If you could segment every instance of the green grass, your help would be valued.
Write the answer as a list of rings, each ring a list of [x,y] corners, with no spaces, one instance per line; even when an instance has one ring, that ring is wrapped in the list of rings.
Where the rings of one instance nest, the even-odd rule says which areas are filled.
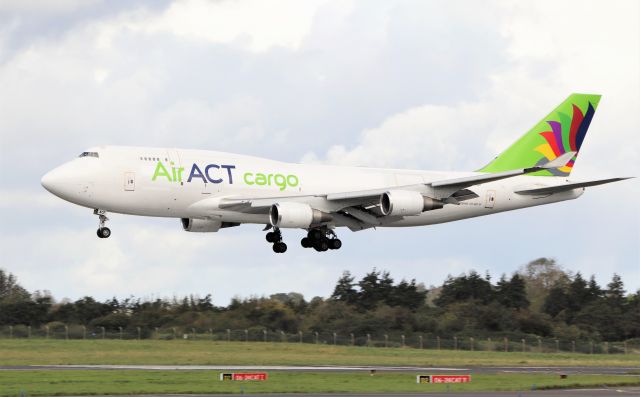
[[[634,366],[640,366],[640,356],[632,354],[626,355],[595,355],[564,353],[519,353],[437,350],[424,350],[409,348],[375,348],[285,343],[237,342],[134,340],[87,340],[1,339],[0,344],[0,365],[92,364],[116,364],[251,365],[331,365],[430,366]]]
[[[510,374],[478,375],[472,376],[472,383],[468,384],[442,385],[415,384],[415,374],[390,372],[377,374],[372,377],[367,372],[353,373],[271,372],[266,382],[223,382],[218,380],[219,372],[213,371],[121,371],[117,370],[101,371],[92,370],[70,371],[57,370],[51,371],[16,371],[0,371],[0,397],[17,396],[22,392],[30,396],[120,394],[167,393],[236,393],[333,392],[414,392],[461,391],[500,391],[531,390],[533,384],[537,389],[599,386],[606,384],[610,386],[640,385],[640,376],[612,376],[572,375],[567,379],[560,379],[557,375],[535,374]]]

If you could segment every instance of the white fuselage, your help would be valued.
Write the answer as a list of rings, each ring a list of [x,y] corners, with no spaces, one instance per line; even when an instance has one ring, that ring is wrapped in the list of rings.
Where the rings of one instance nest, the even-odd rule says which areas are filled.
[[[76,158],[53,170],[43,177],[42,183],[50,191],[63,199],[82,206],[117,213],[156,217],[197,218],[215,217],[223,222],[269,224],[269,215],[264,213],[250,213],[220,209],[201,203],[211,203],[220,198],[255,198],[308,196],[428,183],[438,180],[476,175],[472,172],[444,172],[346,167],[280,162],[261,158],[213,151],[155,148],[103,146],[88,150],[99,155]],[[519,195],[513,191],[524,188],[559,185],[567,182],[565,178],[557,177],[520,176],[469,187],[478,197],[439,209],[425,212],[419,215],[392,218],[378,226],[417,226],[441,223],[577,198],[583,193],[583,188],[539,196]],[[344,226],[338,222],[333,226]]]

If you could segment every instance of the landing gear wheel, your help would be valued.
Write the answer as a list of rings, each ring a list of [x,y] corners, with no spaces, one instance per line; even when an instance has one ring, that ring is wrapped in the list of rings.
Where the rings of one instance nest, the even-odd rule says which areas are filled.
[[[106,238],[110,237],[111,233],[110,229],[107,227],[102,227],[97,230],[98,237],[102,238]]]
[[[108,238],[111,234],[111,232],[109,228],[105,227],[106,222],[109,220],[106,215],[106,211],[99,209],[95,209],[94,212],[95,215],[98,215],[99,221],[99,226],[97,230],[97,236],[100,238]]]
[[[318,240],[314,243],[314,247],[316,251],[320,252],[324,252],[328,250],[329,248],[329,244],[327,239],[325,238],[321,238],[323,239]]]
[[[276,232],[268,232],[266,235],[266,241],[270,243],[274,243],[277,242],[278,238],[278,236]]]
[[[306,237],[301,240],[301,245],[305,248],[313,248],[320,253],[331,249],[333,250],[342,248],[342,243],[332,229],[326,226],[321,226],[315,228],[309,229]]]
[[[283,242],[275,242],[273,246],[273,251],[276,253],[282,253],[286,252],[287,248],[287,245]]]
[[[274,228],[273,232],[268,232],[265,237],[268,242],[273,244],[272,248],[275,253],[283,253],[287,250],[287,246],[282,240],[282,234],[279,228]]]

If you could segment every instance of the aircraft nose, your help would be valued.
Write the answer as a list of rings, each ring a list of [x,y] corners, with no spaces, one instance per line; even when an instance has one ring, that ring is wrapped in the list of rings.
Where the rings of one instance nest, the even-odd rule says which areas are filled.
[[[83,181],[81,169],[80,170],[74,165],[70,163],[66,163],[46,173],[41,179],[41,185],[49,192],[61,198],[68,200],[76,196],[80,190],[79,187]]]
[[[59,177],[55,174],[59,174],[59,172],[56,172],[56,169],[53,170],[48,172],[41,178],[41,184],[45,189],[54,194],[56,194],[56,185],[60,183]]]

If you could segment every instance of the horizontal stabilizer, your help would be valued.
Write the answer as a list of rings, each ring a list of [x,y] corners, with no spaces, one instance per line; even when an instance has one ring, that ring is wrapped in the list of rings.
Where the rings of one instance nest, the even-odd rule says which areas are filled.
[[[460,189],[471,186],[495,181],[521,175],[537,172],[543,170],[558,168],[564,166],[577,152],[568,152],[553,160],[541,165],[518,170],[513,170],[495,173],[488,173],[459,178],[432,182],[430,186],[437,187],[456,187]]]
[[[558,168],[565,166],[577,153],[578,152],[568,152],[561,155],[555,159],[546,163],[541,166],[541,168],[547,169],[551,169]]]
[[[515,193],[523,195],[539,195],[550,194],[573,190],[574,189],[600,185],[603,184],[630,179],[629,176],[625,178],[613,178],[600,180],[581,182],[571,183],[560,185],[515,191]]]

